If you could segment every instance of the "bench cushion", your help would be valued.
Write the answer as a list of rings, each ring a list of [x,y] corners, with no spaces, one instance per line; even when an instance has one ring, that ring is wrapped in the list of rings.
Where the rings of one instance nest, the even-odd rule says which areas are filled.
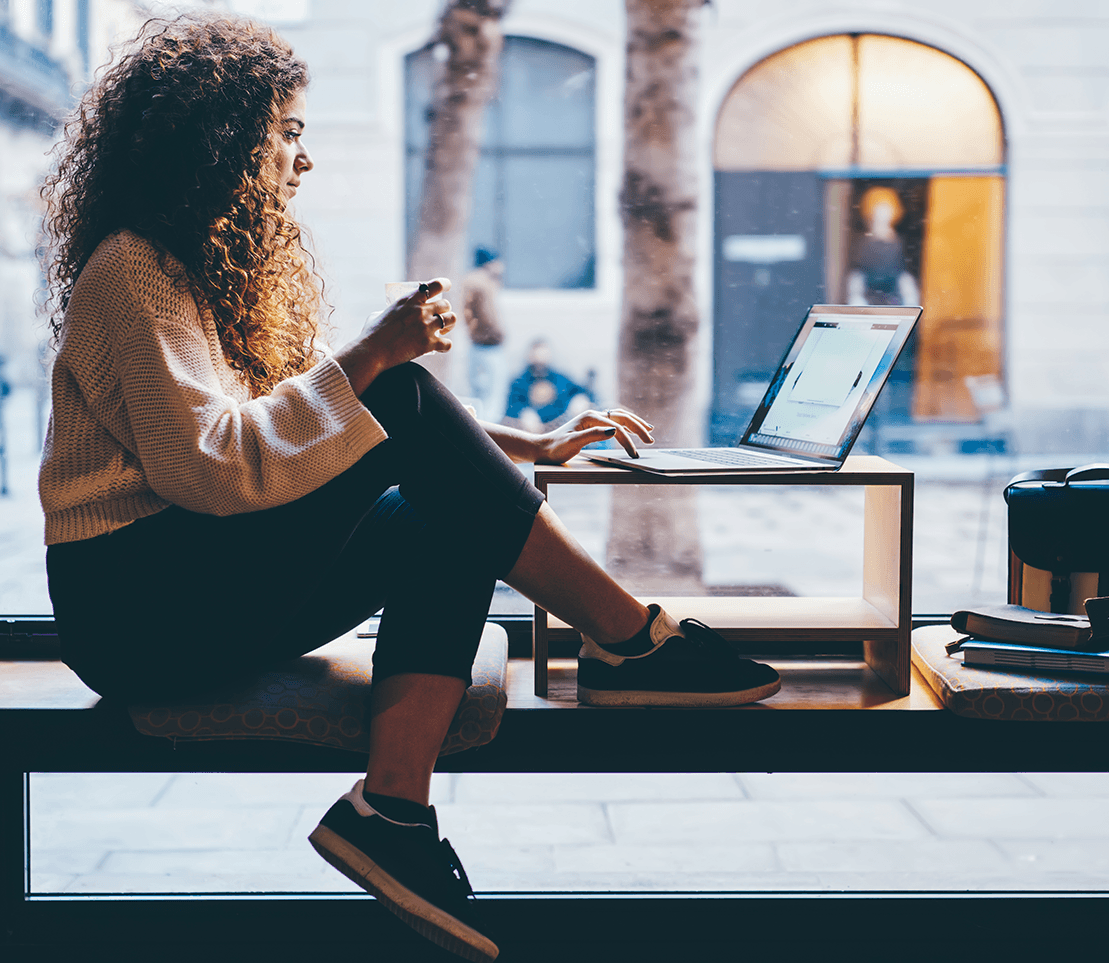
[[[1077,676],[1057,677],[964,666],[962,652],[946,653],[945,644],[960,637],[961,633],[948,626],[930,626],[917,629],[912,634],[912,661],[947,708],[962,716],[984,719],[1039,721],[1100,721],[1109,719],[1109,686]]]
[[[372,640],[358,639],[352,633],[263,674],[248,686],[215,694],[210,701],[170,706],[131,705],[130,718],[141,733],[178,740],[212,741],[234,739],[292,740],[368,753],[367,706],[371,680]],[[440,753],[445,755],[487,743],[496,735],[507,701],[507,635],[501,626],[487,622],[472,670],[473,682],[464,697]]]

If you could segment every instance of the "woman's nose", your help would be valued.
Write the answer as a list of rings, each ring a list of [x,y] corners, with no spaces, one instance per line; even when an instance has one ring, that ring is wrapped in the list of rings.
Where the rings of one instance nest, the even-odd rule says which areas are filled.
[[[305,172],[310,170],[314,167],[314,163],[307,149],[302,147],[298,153],[296,159],[296,169],[300,172]]]

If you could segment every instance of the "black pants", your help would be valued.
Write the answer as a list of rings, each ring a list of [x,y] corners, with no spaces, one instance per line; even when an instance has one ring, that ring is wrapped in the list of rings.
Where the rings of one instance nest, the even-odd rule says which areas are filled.
[[[360,623],[384,607],[374,659],[374,678],[410,671],[468,678],[497,578],[511,571],[530,532],[543,498],[440,383],[419,365],[409,364],[385,371],[361,398],[390,435],[340,476],[294,502],[266,510],[223,517],[196,513],[174,506],[106,535],[47,548],[49,586],[65,660],[94,691],[127,699],[179,696],[221,686],[316,648]]]

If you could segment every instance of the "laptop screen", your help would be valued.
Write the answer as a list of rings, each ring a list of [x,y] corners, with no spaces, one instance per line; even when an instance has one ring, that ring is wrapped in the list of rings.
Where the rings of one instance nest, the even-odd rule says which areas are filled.
[[[850,449],[921,312],[918,307],[816,306],[810,309],[742,439],[742,444],[815,457],[842,459]]]

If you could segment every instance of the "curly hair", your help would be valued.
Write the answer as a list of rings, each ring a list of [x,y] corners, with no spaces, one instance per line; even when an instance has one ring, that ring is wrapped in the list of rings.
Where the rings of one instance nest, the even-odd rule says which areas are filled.
[[[274,155],[272,135],[279,109],[309,83],[306,65],[294,56],[291,47],[269,28],[241,18],[186,15],[169,21],[152,19],[141,31],[136,45],[94,83],[65,127],[65,137],[56,149],[57,163],[41,190],[47,204],[43,264],[48,284],[48,311],[55,341],[62,336],[65,314],[76,281],[100,241],[124,228],[150,240],[162,254],[163,267],[175,274],[214,321],[228,365],[241,372],[254,397],[268,393],[285,378],[308,370],[315,362],[314,344],[322,301],[321,285],[302,242],[300,227],[287,212],[268,160]],[[167,267],[168,254],[184,268]]]

